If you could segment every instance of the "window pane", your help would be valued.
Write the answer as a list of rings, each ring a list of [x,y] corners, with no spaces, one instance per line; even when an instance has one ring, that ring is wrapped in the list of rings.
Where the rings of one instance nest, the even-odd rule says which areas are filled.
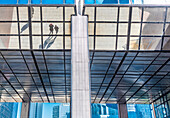
[[[116,42],[115,37],[104,37],[106,38],[100,37],[96,37],[96,48],[94,49],[99,50],[114,50],[115,48],[115,44]]]
[[[96,18],[97,16],[96,20],[99,21],[117,21],[117,8],[115,7],[98,7],[97,10],[97,14]]]
[[[97,23],[96,26],[96,34],[99,35],[115,35],[116,33],[116,24],[110,23]]]

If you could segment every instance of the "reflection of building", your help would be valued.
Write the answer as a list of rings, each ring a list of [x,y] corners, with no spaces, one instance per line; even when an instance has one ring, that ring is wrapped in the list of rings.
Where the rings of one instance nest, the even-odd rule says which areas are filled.
[[[117,105],[115,104],[93,104],[91,105],[92,109],[92,117],[95,118],[109,118],[113,117],[117,118],[118,116],[118,112]]]
[[[53,109],[53,118],[70,118],[70,105],[68,104],[61,104],[57,106],[54,106]]]
[[[44,103],[31,103],[30,116],[32,118],[42,118],[43,104]]]
[[[53,109],[53,118],[59,118],[59,106],[54,106]]]
[[[0,103],[0,118],[16,118],[17,117],[18,103]]]

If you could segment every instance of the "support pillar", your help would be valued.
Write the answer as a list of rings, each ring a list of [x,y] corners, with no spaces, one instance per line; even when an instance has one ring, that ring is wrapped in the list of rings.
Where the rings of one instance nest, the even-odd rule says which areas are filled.
[[[72,29],[72,38],[71,57],[71,64],[72,68],[71,77],[71,118],[91,118],[91,106],[90,82],[90,77],[89,58],[88,37],[88,20],[87,16],[72,16],[72,25],[71,23]]]
[[[128,104],[120,104],[122,103],[118,104],[118,106],[119,118],[128,118],[127,105]]]
[[[29,102],[24,102],[22,103],[21,114],[21,118],[29,118],[29,114],[30,104]]]

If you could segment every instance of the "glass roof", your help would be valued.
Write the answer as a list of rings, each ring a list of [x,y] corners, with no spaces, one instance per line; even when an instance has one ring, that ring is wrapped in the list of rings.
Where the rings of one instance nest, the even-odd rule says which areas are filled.
[[[90,60],[91,82],[91,103],[115,103],[119,102],[136,103],[148,103],[158,97],[153,98],[161,91],[165,94],[169,90],[170,80],[170,52],[166,52],[152,51],[148,52],[142,51],[131,51],[127,52],[123,51],[119,52],[115,51],[90,51]],[[58,50],[34,51],[26,50],[20,51],[10,50],[6,51],[0,50],[0,86],[1,102],[8,99],[8,102],[19,102],[26,101],[30,99],[32,103],[33,102],[70,102],[71,90],[71,50]]]
[[[143,6],[137,7],[121,6],[110,6],[106,7],[85,6],[82,14],[88,15],[88,23],[89,45],[89,50],[170,50],[170,35],[169,29],[170,25],[170,7],[168,6],[163,7],[155,6]],[[33,7],[0,7],[1,14],[0,15],[0,49],[71,49],[71,15],[75,15],[75,7],[73,4],[72,6],[42,7],[35,6]],[[56,26],[57,30],[55,29],[51,33],[49,29],[50,24]]]

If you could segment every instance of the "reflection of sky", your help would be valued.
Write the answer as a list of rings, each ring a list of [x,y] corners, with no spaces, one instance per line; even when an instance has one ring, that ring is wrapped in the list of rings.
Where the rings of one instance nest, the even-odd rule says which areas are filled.
[[[131,1],[135,4],[143,4],[141,3],[146,4],[170,4],[170,0],[133,0]],[[97,4],[118,4],[118,0],[96,0],[96,5]],[[42,5],[43,4],[63,4],[63,2],[64,0],[42,0]],[[0,4],[16,4],[17,2],[17,0],[0,0]],[[119,0],[120,4],[129,4],[129,0]],[[40,2],[41,0],[31,0],[31,4],[40,4]],[[94,4],[94,2],[95,0],[85,0],[85,4]],[[28,4],[28,0],[19,0],[19,2],[17,3],[22,4]],[[74,0],[65,0],[66,5],[67,4],[74,4]]]
[[[42,118],[52,118],[53,112],[53,107],[57,105],[60,105],[60,103],[44,103],[43,106],[43,113]]]

